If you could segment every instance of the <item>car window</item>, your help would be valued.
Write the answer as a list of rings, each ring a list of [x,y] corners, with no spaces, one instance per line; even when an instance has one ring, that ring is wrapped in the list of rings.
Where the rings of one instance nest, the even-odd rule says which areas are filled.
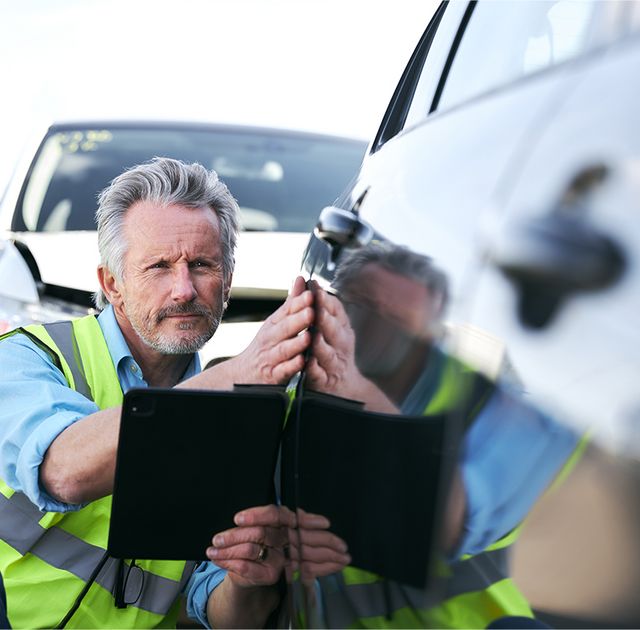
[[[439,81],[464,15],[467,8],[466,3],[459,2],[448,4],[430,46],[427,57],[423,61],[416,87],[404,122],[403,129],[408,128],[424,120],[430,111]]]
[[[432,68],[438,65],[437,61],[432,64],[431,60],[436,60],[440,57],[444,60],[449,49],[449,42],[443,44],[442,40],[453,28],[455,33],[458,22],[457,18],[458,6],[442,2],[434,13],[429,23],[405,69],[389,105],[372,146],[374,152],[387,141],[393,137],[404,127],[410,105],[415,99],[415,94],[421,74],[426,63]],[[420,98],[422,99],[423,89]]]
[[[242,226],[245,230],[266,231],[307,232],[312,229],[319,209],[331,204],[357,171],[366,148],[366,142],[328,136],[251,131],[214,130],[205,128],[82,128],[53,130],[47,137],[38,153],[19,201],[12,227],[16,231],[55,232],[95,229],[94,215],[97,208],[97,194],[127,168],[159,156],[171,157],[189,162],[198,162],[218,173],[240,205]]]
[[[569,0],[547,1],[523,0],[518,2],[480,2],[476,4],[458,47],[438,101],[438,109],[448,108],[480,94],[528,75],[578,56],[600,42],[597,23],[598,14],[606,9],[606,3]]]

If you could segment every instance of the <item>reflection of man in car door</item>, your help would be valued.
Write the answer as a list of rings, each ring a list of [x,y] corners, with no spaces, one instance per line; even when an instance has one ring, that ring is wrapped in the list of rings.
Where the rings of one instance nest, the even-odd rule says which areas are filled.
[[[445,519],[444,548],[449,559],[444,602],[429,606],[422,592],[349,567],[340,575],[320,579],[327,613],[332,625],[364,624],[368,627],[408,626],[485,627],[493,620],[507,615],[532,616],[528,603],[508,576],[507,552],[525,515],[562,467],[577,444],[576,437],[543,414],[526,405],[518,393],[492,383],[440,349],[441,318],[447,301],[447,279],[428,258],[390,244],[377,242],[347,255],[333,281],[342,301],[323,291],[316,289],[316,335],[308,371],[310,388],[364,401],[368,410],[409,415],[460,414],[466,427],[457,474]]]

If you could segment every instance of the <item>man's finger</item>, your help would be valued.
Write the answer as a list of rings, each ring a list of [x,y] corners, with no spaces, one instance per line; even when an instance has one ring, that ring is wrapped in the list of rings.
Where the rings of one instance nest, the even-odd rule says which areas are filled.
[[[314,309],[308,305],[291,313],[274,313],[265,323],[265,329],[268,333],[270,337],[277,341],[293,337],[313,324],[315,317]]]
[[[315,529],[328,529],[330,526],[330,520],[324,516],[309,512],[308,512],[301,508],[297,509],[298,526],[302,528]]]
[[[289,297],[295,297],[300,294],[304,292],[307,288],[305,280],[302,276],[297,276],[295,279],[291,289],[289,293]]]
[[[298,536],[299,543],[308,546],[329,548],[341,553],[345,553],[349,550],[346,542],[336,535],[326,530],[318,530],[306,529],[300,528]]]
[[[313,307],[314,299],[313,294],[309,291],[304,291],[299,295],[292,297],[288,297],[282,305],[272,313],[269,319],[276,323],[287,317],[307,308]]]
[[[243,559],[257,562],[264,545],[254,542],[246,542],[246,543],[223,547],[207,547],[206,554],[209,559],[216,563],[223,560]]]
[[[280,527],[254,526],[238,527],[221,532],[213,536],[212,541],[212,545],[217,548],[231,547],[245,543],[249,543],[264,544],[272,546],[279,546],[283,544],[286,534]]]
[[[323,331],[319,330],[313,335],[312,348],[312,354],[317,360],[320,365],[324,367],[331,364],[336,357],[336,352],[333,346],[326,341]]]
[[[323,290],[320,289],[314,293],[314,299],[319,308],[326,309],[332,316],[336,317],[340,315],[344,310],[340,301],[337,297]]]
[[[275,366],[272,371],[271,383],[279,384],[286,384],[295,374],[303,369],[305,361],[303,354],[298,354],[298,355],[289,360]]]
[[[270,504],[265,506],[258,506],[246,509],[239,512],[234,516],[234,522],[240,526],[268,526],[272,527],[287,526],[295,526],[295,515],[287,507]]]

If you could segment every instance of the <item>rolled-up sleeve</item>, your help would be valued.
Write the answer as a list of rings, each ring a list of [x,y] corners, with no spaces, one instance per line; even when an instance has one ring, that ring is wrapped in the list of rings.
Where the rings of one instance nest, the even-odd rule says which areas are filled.
[[[191,619],[196,620],[207,628],[211,627],[208,621],[207,614],[207,604],[209,596],[213,591],[222,581],[226,575],[226,571],[211,562],[202,562],[198,567],[191,577],[185,589],[187,601],[187,613]]]
[[[548,415],[528,404],[519,392],[497,388],[467,433],[462,454],[462,472],[467,498],[467,512],[463,537],[455,556],[478,553],[514,529],[524,518],[567,461],[578,444],[579,436],[567,427],[555,421]]]
[[[50,445],[61,432],[78,420],[97,411],[97,405],[69,387],[61,371],[56,368],[48,354],[36,346],[24,335],[17,334],[0,342],[0,401],[0,475],[11,488],[24,494],[42,511],[67,511],[80,509],[81,505],[71,505],[55,500],[39,485],[39,468]]]

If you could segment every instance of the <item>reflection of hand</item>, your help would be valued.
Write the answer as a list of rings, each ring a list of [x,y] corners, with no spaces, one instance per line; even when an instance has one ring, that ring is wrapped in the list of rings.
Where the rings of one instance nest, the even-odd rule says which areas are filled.
[[[311,341],[310,333],[306,330],[313,322],[314,317],[312,292],[305,289],[305,283],[303,277],[297,277],[292,290],[284,304],[268,317],[247,349],[231,361],[238,364],[236,371],[241,378],[236,382],[268,384],[284,384],[304,366],[304,353]]]
[[[351,562],[351,558],[347,551],[347,544],[339,537],[328,531],[331,523],[324,516],[308,513],[300,508],[297,512],[298,529],[289,529],[289,544],[288,553],[290,557],[290,562],[287,566],[288,579],[291,579],[291,572],[299,570],[303,583],[310,583],[316,578],[332,574],[341,570]]]
[[[355,334],[342,304],[336,297],[329,294],[315,285],[314,290],[316,315],[315,324],[315,331],[312,343],[312,356],[307,365],[307,384],[310,389],[364,402],[368,409],[388,413],[397,413],[397,408],[377,386],[361,374],[355,363]]]
[[[314,290],[316,315],[314,336],[312,344],[312,356],[307,367],[308,385],[319,391],[329,392],[335,395],[348,397],[353,388],[354,378],[357,382],[363,378],[355,364],[355,335],[343,306],[339,300],[316,286]]]

